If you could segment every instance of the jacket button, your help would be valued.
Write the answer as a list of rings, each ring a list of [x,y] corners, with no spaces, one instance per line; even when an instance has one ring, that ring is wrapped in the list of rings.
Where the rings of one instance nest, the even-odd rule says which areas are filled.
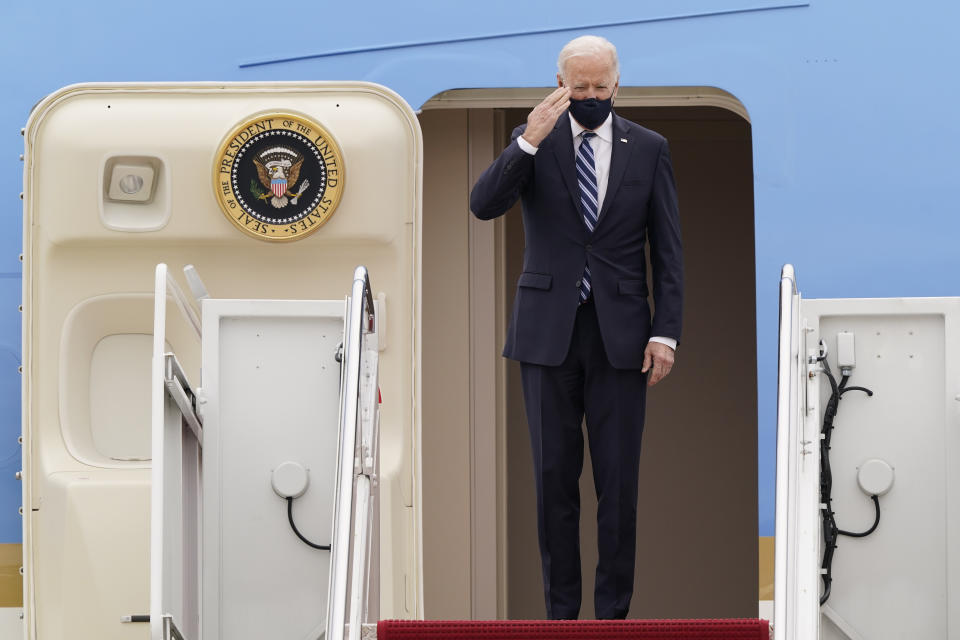
[[[586,250],[589,251],[593,250],[592,249],[592,244],[587,244],[586,246]]]
[[[583,280],[579,279],[576,282],[576,287],[579,289],[581,287],[582,281]]]

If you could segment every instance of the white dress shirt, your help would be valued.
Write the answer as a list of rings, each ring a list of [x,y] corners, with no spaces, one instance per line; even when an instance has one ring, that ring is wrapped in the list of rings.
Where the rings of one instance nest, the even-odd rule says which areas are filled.
[[[601,125],[593,131],[596,135],[588,139],[588,143],[593,148],[598,190],[598,213],[602,208],[608,183],[612,152],[613,141],[612,112]],[[574,156],[575,158],[583,139],[581,135],[586,129],[581,125],[568,112],[572,130],[572,142],[574,146]],[[677,341],[673,338],[658,336],[652,336],[649,341],[665,344],[675,351],[677,346]],[[525,140],[522,135],[517,138],[518,144],[522,150],[531,155],[535,155],[538,149]]]

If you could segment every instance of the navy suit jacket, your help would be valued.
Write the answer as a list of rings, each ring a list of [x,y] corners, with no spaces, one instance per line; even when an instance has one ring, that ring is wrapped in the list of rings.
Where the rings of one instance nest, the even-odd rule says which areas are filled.
[[[526,125],[513,130],[511,143],[481,176],[471,192],[470,208],[479,219],[497,218],[513,206],[518,197],[522,199],[525,252],[503,356],[524,362],[549,366],[561,365],[568,352],[578,305],[580,281],[585,265],[589,265],[595,308],[607,357],[614,368],[626,369],[641,368],[645,347],[651,335],[680,339],[681,328],[683,273],[676,189],[667,141],[660,135],[614,114],[611,164],[606,192],[596,228],[591,234],[583,224],[570,121],[564,113],[533,156],[523,151],[516,142]],[[649,238],[655,313],[652,319],[648,298],[645,242]]]

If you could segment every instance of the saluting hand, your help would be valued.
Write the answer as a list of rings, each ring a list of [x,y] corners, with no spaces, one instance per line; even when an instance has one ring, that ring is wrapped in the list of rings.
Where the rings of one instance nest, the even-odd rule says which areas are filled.
[[[643,373],[649,371],[648,386],[653,386],[669,374],[674,363],[675,355],[674,350],[665,344],[658,342],[649,342],[646,346],[642,368]]]
[[[529,113],[527,120],[527,126],[522,136],[526,142],[537,148],[542,141],[553,129],[557,120],[569,107],[570,90],[566,87],[559,87],[548,96]]]

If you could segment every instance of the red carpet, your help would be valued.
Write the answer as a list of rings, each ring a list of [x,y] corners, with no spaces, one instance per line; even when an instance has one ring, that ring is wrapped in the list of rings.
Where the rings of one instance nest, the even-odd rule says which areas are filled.
[[[377,640],[413,640],[422,638],[432,640],[523,640],[527,639],[669,640],[770,640],[768,621],[753,619],[724,619],[720,620],[636,620],[614,621],[439,621],[393,620],[379,621],[377,629]]]

